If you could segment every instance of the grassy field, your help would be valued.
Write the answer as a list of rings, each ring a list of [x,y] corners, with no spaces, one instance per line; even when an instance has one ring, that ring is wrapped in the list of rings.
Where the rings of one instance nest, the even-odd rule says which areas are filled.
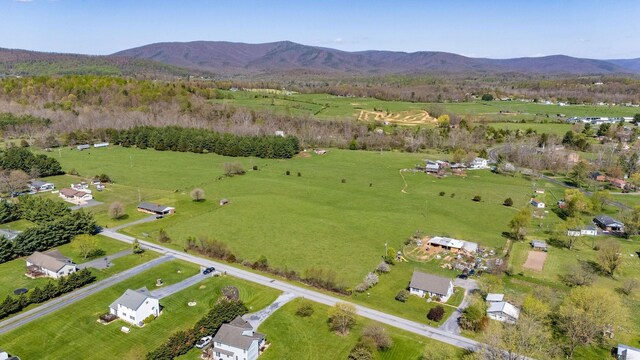
[[[422,161],[422,155],[390,152],[382,153],[332,150],[325,156],[300,157],[289,160],[269,160],[250,158],[227,158],[215,155],[165,152],[115,147],[88,152],[66,151],[60,159],[65,170],[73,168],[83,174],[107,173],[116,181],[117,187],[96,194],[96,199],[106,204],[92,209],[98,219],[105,219],[106,206],[114,197],[126,203],[131,220],[140,215],[131,209],[139,202],[136,194],[139,188],[143,199],[177,207],[176,214],[163,219],[125,229],[126,233],[155,240],[162,227],[172,239],[171,246],[181,250],[188,236],[203,236],[225,241],[240,258],[255,260],[264,254],[273,266],[303,271],[311,266],[328,267],[341,266],[345,281],[352,286],[376,266],[384,252],[384,243],[399,249],[405,239],[419,229],[427,234],[449,236],[477,242],[485,246],[500,248],[506,241],[501,235],[516,210],[501,205],[506,196],[513,198],[516,207],[526,206],[531,193],[531,182],[522,178],[505,177],[485,171],[470,171],[467,178],[455,177],[439,179],[420,173],[400,173],[399,169],[410,168]],[[223,163],[238,160],[247,170],[257,164],[259,171],[249,171],[246,175],[220,179]],[[195,187],[203,187],[207,200],[198,204],[190,200],[189,191]],[[223,208],[218,205],[219,198],[229,198],[231,203]],[[470,201],[476,194],[483,198],[479,203]],[[135,172],[130,170],[133,158]],[[555,189],[554,185],[548,184],[550,190]]]
[[[197,266],[178,261],[172,261],[160,265],[122,283],[102,291],[83,300],[73,306],[60,310],[0,337],[4,349],[25,359],[141,359],[149,351],[161,344],[175,331],[191,327],[202,317],[219,296],[221,287],[231,285],[238,287],[242,299],[247,305],[257,309],[262,308],[271,303],[278,295],[277,291],[263,288],[235,279],[225,277],[217,278],[210,278],[199,284],[161,300],[161,304],[164,308],[161,316],[143,328],[132,327],[129,335],[120,331],[120,327],[125,324],[119,320],[108,325],[102,325],[96,322],[99,315],[108,311],[108,305],[128,288],[155,287],[155,280],[160,276],[166,284],[175,283],[198,272]],[[196,301],[197,305],[191,308],[185,304],[190,301]],[[176,273],[179,268],[182,272]]]
[[[323,119],[349,119],[354,120],[362,117],[362,112],[377,112],[385,114],[401,114],[417,110],[427,110],[434,104],[452,114],[493,121],[518,121],[523,119],[529,121],[543,121],[554,120],[557,114],[563,114],[568,117],[577,116],[605,116],[609,117],[632,116],[640,111],[636,108],[617,106],[611,106],[572,105],[568,106],[550,105],[517,101],[493,101],[489,102],[477,101],[462,103],[440,103],[436,104],[396,101],[385,101],[372,98],[353,98],[337,96],[326,94],[305,94],[293,93],[289,95],[265,91],[244,91],[230,92],[225,93],[233,99],[211,100],[212,102],[256,110],[268,111],[295,116],[308,116]]]
[[[294,300],[275,313],[260,326],[259,331],[266,334],[271,346],[260,358],[266,360],[285,359],[345,359],[351,349],[357,341],[363,327],[374,322],[359,317],[356,326],[348,336],[339,336],[329,331],[327,324],[327,313],[328,307],[318,304],[314,304],[314,315],[303,319],[294,314],[301,300]],[[425,338],[390,327],[384,326],[389,332],[393,340],[393,345],[389,350],[377,354],[376,359],[418,359],[426,346],[436,347],[451,354],[453,359],[462,357],[461,351],[448,345]]]

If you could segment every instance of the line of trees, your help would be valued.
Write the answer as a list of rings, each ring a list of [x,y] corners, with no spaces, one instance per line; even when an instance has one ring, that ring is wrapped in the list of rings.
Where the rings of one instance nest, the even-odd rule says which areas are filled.
[[[95,281],[95,277],[89,269],[84,269],[59,279],[55,282],[48,282],[43,288],[37,287],[26,293],[17,296],[8,295],[0,305],[0,319],[4,318],[12,314],[19,312],[31,304],[36,304],[44,302],[84,286]]]
[[[230,322],[238,316],[242,316],[248,312],[247,307],[240,301],[230,301],[222,297],[204,317],[203,317],[190,329],[178,331],[172,334],[166,342],[146,355],[146,360],[162,360],[171,359],[187,353],[194,345],[199,338],[206,335],[210,335],[218,331],[222,324]]]
[[[230,134],[224,134],[206,130],[176,127],[137,127],[111,132],[111,141],[126,147],[135,146],[142,149],[151,148],[158,150],[165,150],[200,153],[214,153],[227,156],[253,156],[263,158],[291,158],[300,151],[299,140],[293,136],[282,137],[278,136],[242,136]]]
[[[41,176],[48,176],[64,174],[60,164],[56,159],[41,154],[35,155],[28,148],[14,147],[9,147],[4,151],[0,157],[0,169],[9,170],[21,170],[29,174],[34,178]]]

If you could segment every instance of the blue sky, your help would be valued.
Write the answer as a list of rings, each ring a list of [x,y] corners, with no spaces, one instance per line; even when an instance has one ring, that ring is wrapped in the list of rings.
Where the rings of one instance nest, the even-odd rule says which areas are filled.
[[[640,57],[640,0],[510,0],[377,1],[373,0],[314,1],[194,0],[0,0],[0,47],[44,51],[95,54],[109,54],[120,50],[156,42],[173,41],[218,40],[254,43],[288,40],[304,44],[330,47],[345,50],[444,51],[477,57],[501,58],[561,54],[602,59]]]

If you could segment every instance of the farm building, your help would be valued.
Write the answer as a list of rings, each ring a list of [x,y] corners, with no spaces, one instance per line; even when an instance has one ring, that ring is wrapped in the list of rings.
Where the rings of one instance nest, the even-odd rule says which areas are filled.
[[[460,240],[444,237],[437,236],[428,240],[428,244],[435,247],[441,247],[446,250],[449,250],[455,252],[459,252],[460,250],[464,250],[468,252],[475,253],[478,247],[477,243]]]
[[[142,202],[137,206],[137,210],[141,212],[150,213],[148,214],[165,215],[172,214],[175,212],[175,208],[162,205],[158,204],[154,204],[146,202]]]
[[[92,146],[94,146],[94,148],[98,148],[107,147],[109,146],[109,142],[102,142],[100,143],[96,143]]]
[[[422,297],[428,296],[431,297],[439,297],[441,302],[446,302],[453,293],[454,289],[451,279],[425,273],[418,271],[414,271],[409,287],[410,294]]]
[[[620,221],[610,217],[602,214],[597,216],[593,219],[594,223],[604,231],[607,232],[624,232],[624,224]]]
[[[507,302],[501,301],[496,302],[490,302],[487,311],[487,316],[492,319],[503,322],[510,323],[512,324],[516,322],[519,316],[519,311],[516,307],[511,304]]]
[[[90,148],[90,146],[91,145],[87,144],[76,145],[77,150],[81,150],[79,151],[85,150]]]
[[[537,240],[533,240],[531,243],[532,246],[534,250],[547,251],[548,251],[548,246],[546,242],[545,241]]]
[[[121,319],[134,325],[142,326],[144,320],[150,316],[158,317],[160,311],[160,307],[158,299],[150,295],[146,287],[136,290],[127,289],[124,294],[117,299],[109,306],[111,314],[118,316]]]
[[[63,255],[57,250],[52,250],[44,253],[36,251],[26,259],[27,275],[33,277],[38,277],[42,276],[49,277],[56,279],[70,274],[76,272],[77,269],[75,264],[68,258]]]
[[[536,208],[540,208],[538,209],[544,208],[546,207],[545,203],[536,199],[531,198],[533,199],[530,200],[530,204]]]
[[[578,229],[571,229],[567,230],[567,235],[570,236],[576,237],[581,236],[597,236],[597,227],[592,225],[593,226],[588,226],[584,228]]]
[[[237,317],[228,324],[223,324],[213,338],[213,346],[203,351],[202,359],[229,360],[242,359],[249,360],[253,360],[257,359],[261,348],[265,341],[265,335],[254,331],[253,327],[247,322],[240,317]]]
[[[616,352],[616,359],[619,360],[640,360],[640,349],[621,344],[618,344]]]
[[[64,200],[71,203],[78,205],[84,204],[88,201],[94,199],[90,190],[76,190],[68,188],[63,188],[65,189],[60,190],[59,196]]]
[[[504,298],[504,294],[490,293],[488,293],[486,297],[486,301],[489,302],[502,302]]]
[[[483,158],[478,158],[480,157],[476,158],[471,162],[469,164],[469,168],[472,169],[483,169],[488,168],[488,160]]]
[[[40,181],[32,181],[29,185],[30,190],[37,192],[50,191],[55,189],[55,185],[52,183]]]

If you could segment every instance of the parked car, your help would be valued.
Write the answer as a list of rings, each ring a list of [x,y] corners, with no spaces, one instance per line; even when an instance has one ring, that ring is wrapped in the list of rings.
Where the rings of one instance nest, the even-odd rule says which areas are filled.
[[[203,272],[203,274],[207,275],[208,274],[216,270],[215,269],[214,267],[210,267],[206,268]]]
[[[213,337],[211,336],[206,336],[204,337],[203,337],[199,340],[197,342],[195,346],[196,348],[201,349],[205,347],[211,343]]]
[[[159,215],[154,218],[158,219],[161,219],[165,216],[161,215]]]

